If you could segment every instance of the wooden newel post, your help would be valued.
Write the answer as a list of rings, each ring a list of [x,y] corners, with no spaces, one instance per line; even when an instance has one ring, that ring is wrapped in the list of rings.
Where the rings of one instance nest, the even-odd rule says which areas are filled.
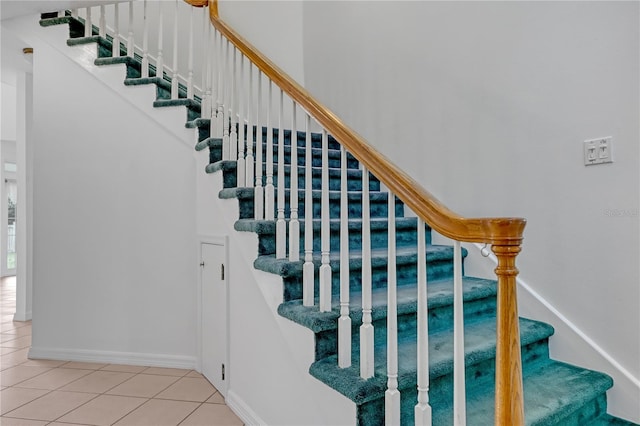
[[[515,426],[524,425],[524,409],[521,352],[517,301],[516,278],[518,271],[515,265],[516,256],[521,250],[520,245],[492,245],[492,250],[498,258],[498,265],[495,270],[498,280],[497,313],[496,377],[495,412],[495,425],[504,426],[504,425]]]

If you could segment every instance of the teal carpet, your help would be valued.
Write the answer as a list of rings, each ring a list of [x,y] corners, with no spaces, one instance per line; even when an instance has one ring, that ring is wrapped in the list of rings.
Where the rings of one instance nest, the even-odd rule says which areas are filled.
[[[339,257],[340,157],[338,142],[331,139],[329,144],[331,237],[331,264],[333,271],[333,310],[324,314],[316,307],[302,307],[302,263],[275,259],[275,225],[273,221],[253,220],[253,189],[236,187],[236,161],[222,161],[222,141],[209,135],[209,120],[200,118],[200,99],[186,99],[186,89],[180,85],[180,99],[170,100],[170,80],[167,75],[158,76],[152,66],[149,78],[141,78],[139,58],[111,58],[111,38],[99,38],[94,27],[93,37],[84,37],[84,26],[81,20],[44,14],[41,21],[42,26],[69,24],[70,34],[69,45],[96,43],[98,52],[97,65],[124,63],[128,66],[124,85],[155,84],[157,89],[156,107],[186,106],[186,126],[198,131],[196,150],[208,152],[210,163],[206,169],[206,173],[222,173],[224,188],[218,196],[237,199],[240,213],[234,228],[239,232],[252,232],[258,235],[254,268],[281,276],[284,284],[284,301],[277,310],[280,315],[309,329],[315,334],[315,362],[310,366],[309,373],[357,404],[357,425],[384,425],[384,394],[386,387],[386,305],[388,194],[380,189],[380,183],[372,175],[370,180],[373,292],[373,322],[375,329],[375,376],[367,381],[359,378],[359,327],[362,319],[360,294],[362,211],[362,173],[356,160],[350,156],[348,163],[351,298],[350,314],[353,326],[352,367],[344,369],[337,368],[337,338]],[[606,392],[613,384],[611,378],[604,374],[559,362],[549,358],[548,339],[554,332],[550,325],[527,319],[520,319],[526,423],[530,425],[633,425],[607,414]],[[467,423],[471,425],[493,425],[494,403],[496,281],[465,276],[463,280],[464,301],[467,402]],[[431,244],[431,230],[426,226],[428,274],[430,399],[434,425],[452,425],[452,356],[453,350],[452,315],[452,247]],[[401,391],[401,420],[403,425],[412,425],[416,400],[416,251],[417,231],[416,218],[404,217],[403,203],[396,201],[399,350],[399,387]],[[313,196],[313,217],[305,218],[304,200],[298,204],[302,230],[307,219],[313,222],[316,273],[319,266],[320,192],[320,135],[312,134]],[[284,176],[287,200],[292,166],[304,171],[304,149],[299,150],[297,158],[291,159],[291,144],[304,148],[306,134],[284,131],[284,154],[287,165]],[[302,198],[305,181],[302,174],[298,173],[298,183]],[[266,144],[266,129],[262,140],[251,142]],[[273,130],[276,145],[278,130]]]

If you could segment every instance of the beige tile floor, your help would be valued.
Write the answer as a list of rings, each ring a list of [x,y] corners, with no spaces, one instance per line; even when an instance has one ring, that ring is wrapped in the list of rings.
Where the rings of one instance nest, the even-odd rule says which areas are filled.
[[[225,405],[223,397],[202,375],[192,370],[92,363],[86,363],[46,360],[31,360],[26,357],[31,343],[31,322],[13,322],[13,314],[15,310],[15,277],[1,278],[0,286],[0,426],[26,425],[31,426],[108,425],[157,426],[166,425],[197,426],[242,425],[240,419]]]

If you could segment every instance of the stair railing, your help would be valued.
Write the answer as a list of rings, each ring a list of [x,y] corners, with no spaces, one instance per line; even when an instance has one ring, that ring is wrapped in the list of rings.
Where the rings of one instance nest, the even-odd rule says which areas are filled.
[[[128,2],[128,8],[113,5],[113,15],[103,6],[71,11],[71,16],[85,20],[85,37],[100,36],[114,41],[113,56],[136,58],[142,63],[141,76],[155,76],[170,83],[170,99],[200,99],[202,123],[210,122],[211,142],[221,141],[223,160],[236,162],[238,186],[254,188],[254,219],[276,220],[276,258],[302,263],[303,277],[302,289],[303,306],[315,305],[316,262],[320,264],[318,278],[319,310],[325,312],[332,310],[333,267],[339,265],[338,367],[349,368],[352,361],[352,323],[350,315],[350,253],[349,203],[353,201],[349,191],[354,183],[347,164],[351,156],[359,161],[362,196],[361,274],[362,314],[359,361],[361,378],[367,379],[375,376],[373,307],[372,303],[372,267],[370,200],[370,173],[388,189],[387,336],[387,390],[385,394],[385,424],[395,425],[400,423],[400,392],[398,388],[398,357],[395,208],[397,198],[417,216],[417,363],[418,367],[417,400],[414,412],[416,425],[430,425],[427,284],[427,258],[425,224],[454,242],[454,425],[465,425],[465,373],[462,286],[462,242],[490,244],[499,262],[495,271],[498,283],[497,318],[495,425],[523,425],[524,417],[519,327],[516,294],[516,257],[520,250],[525,220],[520,218],[465,218],[451,211],[420,185],[371,146],[360,136],[229,26],[219,17],[217,0],[190,0],[170,2],[149,2],[144,0]],[[340,237],[340,257],[332,262],[330,239],[332,224],[338,225]],[[339,167],[329,167],[329,144],[339,143]],[[174,17],[171,44],[163,43],[165,16]],[[339,191],[340,207],[337,217],[330,209],[330,197]],[[195,86],[196,57],[202,58],[200,87]],[[288,168],[290,177],[288,218],[286,203],[285,175]],[[285,129],[291,128],[289,161],[285,150]],[[310,133],[314,124],[321,128],[319,146]],[[313,151],[321,151],[320,172],[313,162]],[[331,188],[331,175],[339,173],[339,188]],[[320,212],[319,230],[314,228],[315,206]],[[320,234],[320,251],[314,247],[314,235]],[[189,4],[186,23],[178,17]],[[120,15],[123,9],[128,9],[127,26]],[[301,261],[299,243],[302,231],[304,242]],[[202,25],[196,25],[196,9],[202,18]],[[170,55],[173,59],[170,68],[163,60]],[[187,46],[186,61],[180,59],[184,54],[181,46]],[[149,33],[158,35],[151,47]],[[275,144],[277,144],[277,164],[273,165]],[[305,135],[299,141],[297,129],[303,129]],[[304,202],[304,212],[298,211],[299,202]],[[158,12],[153,19],[148,11],[154,9]],[[314,200],[320,187],[320,201]],[[98,26],[93,25],[98,11]],[[302,157],[304,166],[297,167]],[[303,213],[304,225],[298,217]],[[142,37],[142,46],[135,44]]]
[[[371,277],[371,225],[369,199],[369,172],[390,190],[388,198],[388,237],[387,390],[385,396],[385,421],[387,425],[400,424],[400,395],[398,383],[395,219],[396,196],[418,216],[418,400],[415,409],[416,425],[431,424],[431,409],[428,402],[428,339],[425,225],[454,241],[454,424],[465,424],[465,392],[461,241],[490,244],[498,259],[496,271],[498,284],[495,424],[524,425],[521,356],[516,294],[516,274],[515,259],[520,250],[525,220],[520,218],[465,218],[455,214],[375,149],[222,20],[219,15],[217,0],[210,0],[208,6],[216,40],[225,40],[215,48],[218,65],[212,72],[218,78],[218,91],[241,84],[250,95],[257,84],[258,102],[254,105],[252,95],[229,102],[240,102],[242,114],[236,119],[237,110],[230,109],[231,121],[226,115],[222,124],[233,129],[240,123],[240,128],[257,129],[256,137],[240,138],[238,148],[232,151],[238,155],[223,158],[238,161],[238,181],[254,188],[256,219],[276,220],[276,257],[298,262],[299,254],[294,242],[299,241],[298,202],[297,111],[303,112],[305,165],[300,171],[304,176],[305,225],[304,230],[303,301],[306,306],[314,305],[313,224],[313,182],[311,120],[321,126],[320,225],[319,309],[323,312],[332,311],[332,275],[330,238],[331,228],[330,200],[329,135],[340,145],[340,252],[338,365],[343,368],[351,366],[351,320],[349,314],[349,269],[348,182],[347,165],[348,155],[355,157],[362,166],[362,324],[360,328],[360,368],[363,379],[374,377],[374,327],[372,323]],[[284,180],[286,166],[290,171],[289,254],[285,251],[287,229]],[[289,162],[285,162],[284,139],[287,124],[291,130],[291,153]],[[273,166],[274,122],[277,130],[277,166]],[[285,123],[283,95],[287,95],[291,121]],[[261,147],[264,135],[266,140],[266,167],[263,167]],[[263,79],[268,87],[266,102],[262,103]],[[243,154],[253,148],[255,142],[256,160]],[[195,6],[207,6],[205,1],[184,0]],[[211,115],[211,122],[219,123],[219,117]],[[254,69],[258,72],[257,83],[252,77]],[[276,171],[277,189],[273,186]],[[236,66],[239,59],[241,74]],[[272,96],[274,85],[277,95]]]
[[[184,7],[184,2],[178,0],[168,1],[136,0],[122,1],[113,4],[71,9],[70,16],[84,21],[84,37],[97,37],[112,40],[112,56],[136,58],[141,61],[140,72],[142,78],[152,77],[166,80],[170,85],[170,100],[200,98],[203,111],[211,107],[210,82],[206,79],[208,74],[205,70],[212,66],[206,62],[212,58],[203,51],[211,46],[207,42],[211,27],[208,23],[208,9],[204,8],[206,1],[194,1],[189,3],[202,9],[198,16],[196,8]],[[197,65],[195,58],[202,58],[201,70],[202,81],[198,85],[195,79]],[[187,15],[187,19],[179,19],[183,15]],[[171,63],[168,63],[167,57],[171,57]],[[165,27],[169,27],[171,31],[165,31]],[[60,16],[66,16],[63,10]]]

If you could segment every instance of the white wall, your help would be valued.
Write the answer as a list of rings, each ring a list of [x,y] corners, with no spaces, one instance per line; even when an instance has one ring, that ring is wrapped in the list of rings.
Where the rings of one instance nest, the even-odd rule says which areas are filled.
[[[304,86],[303,57],[303,1],[264,1],[256,0],[242,1],[222,0],[219,4],[219,16],[250,43],[256,47],[279,67],[300,84]]]
[[[304,2],[304,64],[306,86],[359,132],[454,210],[466,216],[522,216],[528,220],[522,254],[518,257],[519,275],[634,377],[637,395],[640,375],[639,253],[639,71],[638,2]],[[584,167],[581,141],[613,135],[615,163],[609,165]],[[581,358],[574,347],[564,346],[561,332],[552,342],[553,356],[569,361]],[[610,394],[611,410],[640,421],[637,405],[618,407]]]
[[[74,359],[96,359],[156,365],[194,367],[196,358],[196,289],[195,162],[192,148],[157,124],[149,115],[125,100],[115,89],[108,88],[97,77],[115,70],[95,70],[93,75],[43,42],[35,47],[34,76],[34,216],[33,337],[32,356]],[[148,86],[147,95],[148,106],[153,102],[154,89]],[[124,78],[124,66],[114,71]],[[184,123],[185,111],[176,110]],[[52,38],[56,30],[48,28],[47,34]],[[69,49],[62,40],[58,49]]]
[[[16,86],[2,82],[1,91],[1,112],[0,125],[1,139],[3,140],[16,141]]]

